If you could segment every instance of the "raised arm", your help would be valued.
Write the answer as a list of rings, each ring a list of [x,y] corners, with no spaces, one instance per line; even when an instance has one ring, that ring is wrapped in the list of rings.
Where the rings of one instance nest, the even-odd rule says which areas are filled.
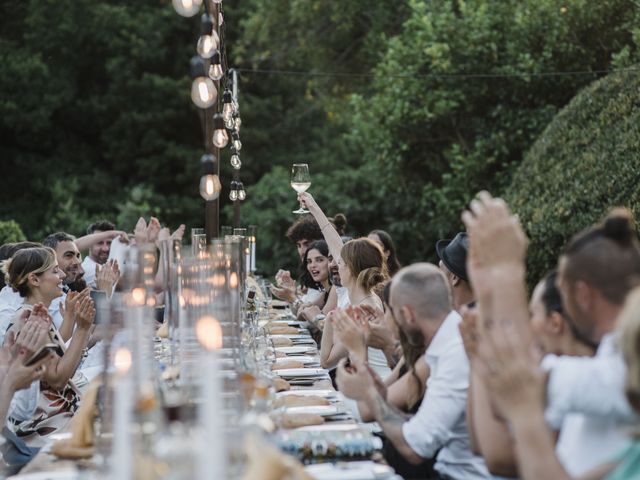
[[[340,258],[341,251],[343,244],[342,240],[339,234],[315,201],[312,195],[307,192],[303,192],[298,195],[298,198],[302,205],[306,207],[319,225],[330,252],[334,259]]]
[[[95,244],[102,241],[107,240],[112,240],[119,235],[127,244],[128,242],[128,238],[126,232],[117,230],[109,230],[111,231],[98,232],[80,237],[75,240],[75,244],[80,251],[84,251],[89,249]]]

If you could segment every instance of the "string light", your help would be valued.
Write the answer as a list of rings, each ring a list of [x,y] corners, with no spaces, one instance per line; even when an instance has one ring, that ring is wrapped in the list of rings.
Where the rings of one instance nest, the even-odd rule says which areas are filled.
[[[230,161],[231,165],[234,169],[239,170],[241,167],[241,160],[236,150],[232,145],[230,150],[231,154]]]
[[[238,182],[234,180],[231,183],[230,188],[229,199],[234,202],[239,199],[238,198]]]
[[[209,70],[209,77],[215,81],[219,81],[224,75],[224,71],[221,64],[221,59],[220,52],[216,50],[211,57],[211,64]]]
[[[238,200],[243,201],[246,199],[246,193],[242,182],[238,182],[238,192],[237,194]]]
[[[217,90],[212,80],[206,76],[204,61],[200,56],[194,56],[191,60],[191,75],[193,79],[191,90],[191,96],[192,100],[197,107],[204,109],[211,107],[217,99]]]
[[[219,37],[216,31],[213,27],[213,18],[208,14],[206,13],[202,15],[201,24],[201,35],[198,40],[197,45],[197,51],[200,56],[204,58],[211,58],[217,50],[219,46]]]
[[[223,107],[222,114],[226,124],[232,120],[233,120],[234,110],[233,99],[232,92],[226,88],[223,94]]]
[[[215,157],[211,154],[206,154],[201,157],[201,162],[203,173],[199,186],[200,194],[204,200],[209,201],[216,200],[219,196],[222,188],[220,180],[216,172]]]
[[[239,138],[239,135],[237,131],[232,132],[232,144],[236,151],[240,151],[242,148],[242,144]]]
[[[178,14],[184,17],[194,17],[199,11],[203,0],[171,0],[174,8]]]
[[[223,116],[219,113],[215,113],[213,117],[213,124],[214,128],[213,137],[213,143],[217,148],[222,148],[226,147],[229,141],[229,137],[226,129],[224,123]]]

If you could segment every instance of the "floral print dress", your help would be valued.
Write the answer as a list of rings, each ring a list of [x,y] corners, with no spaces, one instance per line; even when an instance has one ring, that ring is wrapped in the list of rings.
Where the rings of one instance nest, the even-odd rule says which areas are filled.
[[[35,412],[30,419],[16,424],[14,429],[17,436],[21,438],[31,447],[40,447],[47,443],[46,437],[66,426],[80,405],[81,395],[73,381],[69,380],[63,388],[59,390],[53,388],[44,381],[40,381],[40,392]],[[52,322],[49,331],[52,342],[57,345],[63,356],[66,348],[58,330]],[[18,309],[17,316],[22,312]],[[23,308],[30,308],[26,304]],[[9,330],[16,327],[12,325]]]

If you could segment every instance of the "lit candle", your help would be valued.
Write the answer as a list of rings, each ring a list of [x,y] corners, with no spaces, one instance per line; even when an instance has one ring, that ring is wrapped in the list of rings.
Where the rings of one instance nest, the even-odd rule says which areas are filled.
[[[203,348],[201,364],[203,377],[202,386],[202,401],[199,406],[198,417],[202,433],[200,445],[198,447],[197,476],[198,480],[213,479],[226,479],[226,453],[224,448],[223,431],[223,407],[221,399],[221,383],[217,352],[222,347],[222,331],[219,321],[211,315],[203,315],[196,324],[196,334],[199,342]]]
[[[251,243],[251,268],[250,270],[252,273],[256,271],[256,238],[257,237],[254,236],[250,237]]]
[[[132,421],[133,397],[133,389],[131,377],[129,373],[132,362],[132,356],[130,351],[125,348],[121,348],[116,351],[114,359],[116,374],[114,408],[113,443],[113,456],[111,461],[114,477],[120,480],[128,480],[132,478],[132,449],[131,434],[130,430]]]

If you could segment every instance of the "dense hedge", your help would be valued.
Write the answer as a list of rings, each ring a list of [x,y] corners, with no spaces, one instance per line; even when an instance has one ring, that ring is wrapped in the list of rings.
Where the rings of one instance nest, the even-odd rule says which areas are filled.
[[[530,284],[554,266],[563,246],[572,234],[601,219],[610,207],[621,205],[631,208],[637,217],[640,213],[640,70],[611,74],[581,91],[554,119],[526,155],[504,197],[520,217],[531,240],[528,260]]]
[[[0,221],[0,245],[7,243],[12,243],[26,240],[25,236],[20,226],[17,222],[11,220],[9,221]]]

